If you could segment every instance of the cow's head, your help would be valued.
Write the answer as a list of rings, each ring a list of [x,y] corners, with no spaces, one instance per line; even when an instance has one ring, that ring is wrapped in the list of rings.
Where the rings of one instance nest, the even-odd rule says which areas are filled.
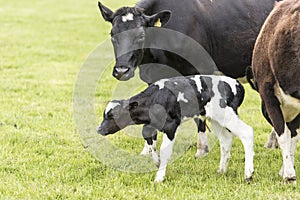
[[[162,11],[151,16],[148,16],[144,14],[142,9],[134,7],[123,7],[114,12],[100,3],[99,1],[98,3],[99,8],[104,19],[112,24],[111,35],[111,40],[113,44],[116,61],[113,71],[113,76],[119,80],[123,80],[124,81],[128,80],[134,76],[134,72],[138,65],[141,64],[144,52],[143,49],[145,41],[145,27],[161,27],[165,25],[169,20],[171,16],[171,11]],[[133,29],[135,31],[128,31]],[[130,49],[134,49],[131,52]],[[128,53],[121,53],[126,52]]]
[[[97,129],[97,132],[102,135],[105,135],[112,134],[126,127],[126,126],[133,125],[134,123],[130,115],[130,111],[135,108],[137,107],[137,102],[135,102],[129,103],[128,101],[124,100],[119,100],[121,101],[114,100],[109,103],[104,111],[103,120],[101,124]]]

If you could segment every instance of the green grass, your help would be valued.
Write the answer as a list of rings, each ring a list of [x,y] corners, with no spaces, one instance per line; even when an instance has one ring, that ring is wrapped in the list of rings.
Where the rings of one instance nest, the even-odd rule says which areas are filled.
[[[277,174],[281,166],[281,156],[279,150],[270,150],[262,148],[271,129],[260,113],[258,95],[247,86],[246,99],[240,111],[241,118],[255,129],[255,173],[253,182],[248,185],[243,181],[244,152],[240,140],[235,139],[227,175],[220,175],[216,173],[219,161],[219,148],[217,144],[205,158],[195,160],[193,156],[196,150],[195,145],[188,149],[185,153],[168,166],[166,181],[158,186],[153,184],[155,172],[143,173],[132,173],[118,171],[100,162],[89,153],[89,148],[85,149],[81,143],[83,139],[77,130],[73,120],[74,115],[73,104],[73,91],[80,68],[90,53],[103,41],[109,39],[110,25],[104,22],[100,16],[97,6],[97,1],[85,0],[67,0],[63,1],[53,0],[34,0],[22,1],[12,0],[8,1],[0,0],[0,95],[0,199],[188,199],[295,199],[300,198],[299,185],[283,185]],[[105,104],[111,97],[111,91],[116,87],[118,82],[111,77],[111,68],[105,71],[95,91],[97,121],[100,121]],[[125,135],[123,131],[107,138],[118,147],[132,153],[139,153],[143,146],[143,140],[139,138]],[[134,1],[110,1],[106,0],[105,3],[114,9],[121,5],[133,5]],[[299,156],[296,154],[296,173],[300,176],[299,165]],[[197,138],[194,134],[194,144]]]

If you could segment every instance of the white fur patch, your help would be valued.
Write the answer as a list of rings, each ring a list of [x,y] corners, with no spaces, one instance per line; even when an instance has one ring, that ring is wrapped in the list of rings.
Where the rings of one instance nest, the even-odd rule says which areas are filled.
[[[106,114],[114,108],[119,105],[120,105],[120,103],[114,102],[110,102],[107,106],[105,110],[105,114]]]
[[[191,79],[195,81],[197,88],[199,92],[201,91],[202,87],[200,79],[200,75],[196,75],[195,77],[191,78]]]
[[[184,93],[180,92],[178,94],[177,100],[178,102],[183,101],[183,102],[188,103],[188,101],[186,98],[185,100]]]
[[[132,13],[128,13],[127,15],[122,16],[122,21],[124,22],[131,21],[135,20],[134,19],[133,20],[134,16]]]
[[[162,79],[158,81],[153,84],[159,86],[159,89],[163,89],[164,87],[165,82],[169,79]]]

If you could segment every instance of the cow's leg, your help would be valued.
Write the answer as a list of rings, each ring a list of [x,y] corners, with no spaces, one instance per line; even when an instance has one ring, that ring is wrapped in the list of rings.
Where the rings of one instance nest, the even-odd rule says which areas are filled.
[[[274,87],[274,83],[267,83],[263,85],[262,85],[260,93],[261,95],[262,101],[264,104],[269,118],[270,116],[270,119],[277,134],[277,138],[280,148],[282,152],[283,160],[283,177],[284,181],[290,182],[294,182],[296,180],[296,176],[295,171],[293,165],[291,154],[291,145],[292,141],[291,136],[291,132],[284,121],[283,115],[280,107],[280,103],[275,95]]]
[[[156,142],[157,134],[156,129],[151,126],[147,125],[145,125],[144,124],[142,133],[145,140],[145,143],[143,151],[142,150],[141,155],[151,155],[152,158],[154,162],[158,167],[159,165],[159,159],[156,150]]]
[[[295,163],[294,158],[296,150],[297,144],[300,138],[300,134],[298,134],[298,135],[292,138],[291,141],[291,147],[290,154],[292,161],[293,166],[295,166]],[[284,169],[283,164],[279,172],[279,176],[283,176]]]
[[[292,136],[291,143],[291,147],[290,154],[292,161],[293,166],[295,166],[295,163],[294,158],[298,141],[300,140],[300,115],[299,115],[291,122],[287,123],[287,125],[289,129],[291,132],[291,138]],[[283,166],[282,166],[279,172],[279,175],[282,176],[283,176],[284,168]]]
[[[275,130],[274,129],[273,127],[272,130],[268,139],[268,140],[264,146],[266,148],[268,148],[273,149],[278,148],[279,145],[277,139],[276,135],[277,135]]]
[[[218,117],[213,120],[215,120],[223,127],[227,128],[232,134],[236,136],[241,140],[244,147],[245,155],[245,177],[246,181],[250,181],[252,179],[252,175],[254,171],[253,159],[254,155],[254,149],[253,151],[254,145],[254,135],[253,130],[250,126],[246,124],[241,120],[238,117],[235,112],[231,109],[227,109],[225,115],[219,119],[218,118]],[[218,115],[221,116],[223,115]]]
[[[268,140],[264,146],[266,148],[274,149],[279,147],[278,143],[276,135],[277,135],[275,130],[273,129],[275,128],[273,128],[268,139]],[[269,122],[272,127],[273,125],[271,121],[270,117],[269,117],[264,104],[263,102],[261,106],[262,113],[267,121]]]
[[[283,170],[282,171],[284,172],[280,172],[283,176],[284,181],[290,182],[294,182],[296,180],[296,176],[293,164],[293,159],[291,154],[292,144],[291,133],[287,126],[284,127],[284,133],[279,136],[277,136],[279,145],[282,152],[283,162],[283,167],[282,165]]]
[[[208,145],[208,140],[207,136],[205,132],[206,128],[206,121],[204,120],[198,119],[200,118],[195,118],[194,121],[196,122],[198,129],[198,134],[197,147],[197,151],[194,158],[203,157],[208,154],[209,150]]]
[[[220,150],[221,154],[220,161],[220,165],[218,171],[218,173],[223,174],[221,173],[226,173],[227,171],[228,162],[230,157],[230,152],[232,145],[233,139],[233,135],[225,128],[221,126],[220,125],[219,123],[213,120],[211,122],[211,126],[213,131],[217,136],[220,142]]]
[[[174,146],[175,136],[172,141],[168,138],[167,134],[163,134],[163,140],[160,149],[160,163],[158,171],[156,175],[155,181],[153,182],[158,183],[159,183],[163,181],[166,173],[166,170],[167,164],[172,154],[173,146]]]

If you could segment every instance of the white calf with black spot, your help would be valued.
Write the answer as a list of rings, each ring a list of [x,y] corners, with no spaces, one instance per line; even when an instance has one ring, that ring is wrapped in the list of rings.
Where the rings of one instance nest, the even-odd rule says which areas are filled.
[[[155,149],[148,140],[150,146],[144,151],[151,154],[154,161],[159,167],[156,175],[155,182],[162,182],[165,176],[167,164],[171,156],[176,136],[176,131],[178,127],[185,118],[200,118],[203,122],[206,118],[211,121],[212,128],[220,140],[221,154],[220,164],[218,172],[224,174],[227,170],[228,161],[230,157],[230,152],[233,140],[233,136],[237,136],[242,142],[245,152],[245,176],[246,180],[250,180],[254,171],[253,160],[254,153],[253,146],[254,134],[252,128],[240,120],[236,112],[243,100],[244,92],[243,86],[235,80],[226,77],[218,76],[207,76],[195,75],[197,76],[177,77],[161,80],[151,85],[142,92],[134,96],[127,100],[113,101],[114,103],[109,104],[105,112],[111,112],[113,115],[106,116],[98,129],[98,133],[105,135],[112,134],[123,128],[127,125],[138,124],[144,124],[158,130],[164,132],[162,144],[160,150],[160,161],[157,155]],[[202,143],[198,141],[198,150],[200,149]],[[199,132],[200,141],[203,133]],[[118,124],[122,124],[122,127],[116,127]],[[116,123],[121,119],[123,123]],[[161,120],[162,116],[164,116],[165,120]],[[197,155],[202,153],[197,151]],[[149,140],[149,137],[144,138]],[[115,120],[114,115],[117,116]]]

